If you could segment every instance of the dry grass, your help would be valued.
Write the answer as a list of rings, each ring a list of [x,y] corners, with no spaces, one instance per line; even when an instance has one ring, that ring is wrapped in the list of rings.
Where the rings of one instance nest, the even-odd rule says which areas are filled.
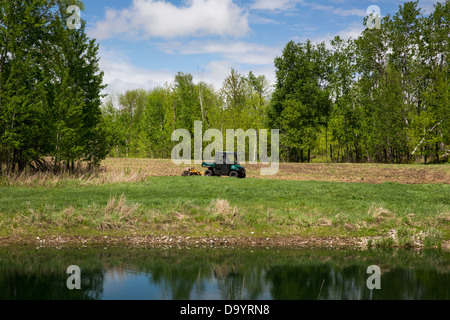
[[[100,230],[108,229],[112,229],[125,226],[123,225],[134,225],[134,222],[132,218],[133,213],[139,208],[138,204],[129,205],[124,194],[122,194],[118,201],[115,196],[111,197],[107,204],[105,209],[103,218],[100,224]]]
[[[317,225],[322,226],[332,226],[333,224],[331,220],[326,218],[320,218],[318,221]]]
[[[311,180],[322,181],[373,183],[393,182],[418,184],[429,183],[441,183],[448,184],[450,180],[450,165],[397,165],[375,164],[354,164],[314,163],[309,164],[295,163],[281,163],[278,174],[271,176],[260,176],[260,169],[265,166],[258,164],[245,164],[247,171],[247,177],[252,178],[287,180],[307,181]],[[103,161],[99,169],[90,172],[84,167],[77,167],[76,173],[34,173],[28,172],[19,175],[15,174],[0,177],[0,185],[31,187],[57,187],[69,184],[82,186],[147,181],[150,177],[161,176],[180,176],[186,165],[176,165],[169,159],[124,159],[108,158]],[[199,165],[193,165],[189,167],[202,171],[206,170]]]
[[[41,172],[29,174],[11,174],[3,177],[0,185],[10,186],[31,187],[46,187],[50,188],[55,187],[60,187],[68,185],[83,186],[87,186],[120,183],[126,183],[146,181],[150,176],[139,172],[109,171],[104,171],[93,171],[95,172],[81,174],[77,173],[73,174],[65,173],[61,173],[57,174],[50,172],[43,173]]]
[[[388,210],[384,208],[381,206],[371,205],[371,206],[368,211],[369,216],[370,216],[380,223],[384,221],[390,220],[395,218],[395,215]]]
[[[217,216],[223,219],[226,223],[231,224],[233,224],[234,220],[237,216],[238,214],[238,210],[236,206],[232,207],[228,201],[229,200],[221,199],[215,199],[217,200],[212,200],[210,206],[210,211]]]

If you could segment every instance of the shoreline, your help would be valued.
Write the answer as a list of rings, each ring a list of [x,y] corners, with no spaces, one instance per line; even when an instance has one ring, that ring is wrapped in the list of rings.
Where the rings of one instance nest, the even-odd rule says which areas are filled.
[[[104,236],[57,236],[35,237],[0,237],[0,247],[23,246],[36,246],[37,249],[54,247],[59,248],[98,246],[108,247],[117,246],[144,247],[155,247],[184,248],[191,247],[206,248],[217,247],[221,248],[234,247],[254,247],[281,248],[336,249],[349,249],[390,248],[430,249],[425,247],[420,242],[412,246],[402,246],[396,245],[384,246],[368,245],[369,239],[373,240],[378,237],[335,237],[331,236],[323,237],[303,237],[299,236],[279,237],[202,237],[176,236]],[[450,240],[443,241],[440,249],[450,252]]]

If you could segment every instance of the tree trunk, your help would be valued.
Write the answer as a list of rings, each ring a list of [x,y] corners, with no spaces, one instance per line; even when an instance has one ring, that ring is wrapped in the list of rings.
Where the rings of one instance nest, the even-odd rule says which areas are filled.
[[[204,122],[204,118],[203,103],[203,93],[201,87],[201,83],[199,83],[199,98],[201,110],[202,118],[202,122]]]
[[[173,103],[174,117],[174,130],[176,130],[177,112],[176,114],[176,103],[175,99]]]
[[[439,163],[439,144],[440,143],[436,142],[435,151],[436,163]],[[0,176],[1,174],[1,162],[0,164]]]
[[[328,123],[326,126],[326,131],[325,136],[326,140],[325,149],[326,158],[326,162],[328,162],[327,157],[328,159],[328,141],[327,137],[328,129]]]
[[[333,153],[332,144],[330,144],[330,161],[333,162]]]
[[[421,153],[422,162],[426,163],[426,159],[425,161],[424,156],[423,146],[420,147]]]
[[[367,142],[368,141],[364,140],[365,150],[366,148],[367,162],[371,163],[370,162],[370,158],[369,151],[367,146]]]
[[[344,119],[345,136],[346,150],[346,162],[349,162],[349,148],[348,141],[347,124],[347,118],[345,114]]]
[[[255,139],[254,148],[254,154],[253,161],[256,162],[257,160],[257,145],[258,147],[257,139]]]

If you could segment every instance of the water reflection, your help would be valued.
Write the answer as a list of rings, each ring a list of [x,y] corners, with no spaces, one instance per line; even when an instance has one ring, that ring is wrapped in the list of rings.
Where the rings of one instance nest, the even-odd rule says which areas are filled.
[[[114,248],[52,249],[0,248],[0,299],[157,299],[207,300],[226,299],[238,300],[277,299],[285,300],[300,299],[449,299],[450,272],[448,252],[429,250],[418,252],[403,250],[374,250],[358,251],[336,250],[241,249],[221,248],[214,249]],[[81,290],[69,290],[66,285],[67,277],[66,270],[69,265],[81,266]],[[369,276],[366,272],[368,266],[374,264],[381,267],[381,290],[369,290],[365,284]]]

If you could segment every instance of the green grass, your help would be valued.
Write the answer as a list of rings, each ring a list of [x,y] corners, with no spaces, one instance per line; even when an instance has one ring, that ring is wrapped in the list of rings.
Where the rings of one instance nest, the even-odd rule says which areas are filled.
[[[192,177],[156,177],[144,182],[110,184],[91,186],[75,186],[70,183],[57,187],[0,187],[0,235],[5,236],[17,235],[21,236],[37,234],[92,235],[108,233],[127,235],[162,234],[200,236],[384,236],[391,228],[401,228],[398,245],[409,245],[408,232],[423,232],[429,245],[449,238],[450,186],[439,184],[408,185],[395,183],[373,184],[364,184],[306,181],[294,181]]]

